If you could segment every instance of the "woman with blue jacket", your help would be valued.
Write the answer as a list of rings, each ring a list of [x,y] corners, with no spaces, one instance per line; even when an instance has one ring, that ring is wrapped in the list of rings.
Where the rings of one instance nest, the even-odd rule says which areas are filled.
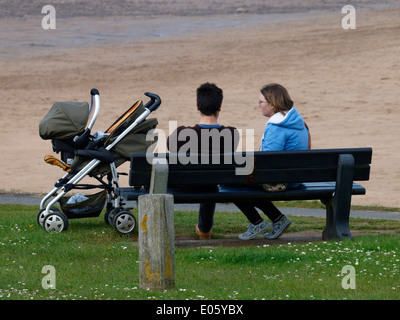
[[[302,117],[295,108],[287,90],[282,86],[278,84],[269,84],[262,87],[259,97],[259,105],[262,115],[268,117],[261,143],[260,151],[306,150],[310,148],[310,138],[309,131]],[[246,232],[239,235],[240,239],[247,240],[251,239],[264,232],[264,238],[271,239],[277,238],[288,228],[291,223],[290,219],[283,214],[269,201],[258,201],[256,202],[235,202],[235,205],[245,214],[249,221],[248,229]],[[266,191],[282,191],[286,189],[286,184],[279,184],[275,185],[262,185]],[[272,222],[271,224],[267,223],[257,212],[256,208],[261,209],[269,218]]]

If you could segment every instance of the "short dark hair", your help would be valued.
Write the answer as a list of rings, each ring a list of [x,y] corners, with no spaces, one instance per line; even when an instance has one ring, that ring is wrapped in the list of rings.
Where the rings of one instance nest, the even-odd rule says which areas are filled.
[[[213,115],[217,113],[222,105],[223,95],[223,90],[218,87],[214,84],[210,83],[203,83],[197,90],[197,105],[201,113],[207,116]]]

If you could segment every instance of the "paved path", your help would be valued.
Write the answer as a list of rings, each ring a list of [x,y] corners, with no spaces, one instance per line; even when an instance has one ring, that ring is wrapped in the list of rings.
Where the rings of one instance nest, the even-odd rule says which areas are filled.
[[[0,204],[27,204],[40,205],[41,198],[37,196],[29,195],[0,194]],[[393,219],[400,220],[400,212],[392,212],[370,211],[352,210],[350,216],[353,217],[372,218],[389,219]],[[290,208],[280,208],[284,213],[289,215],[312,216],[320,216],[325,217],[326,214],[324,209],[312,209]],[[189,210],[198,211],[199,205],[197,204],[175,204],[175,210]],[[216,211],[239,211],[235,205],[223,204],[217,204]],[[137,203],[133,202],[127,205],[135,208]]]

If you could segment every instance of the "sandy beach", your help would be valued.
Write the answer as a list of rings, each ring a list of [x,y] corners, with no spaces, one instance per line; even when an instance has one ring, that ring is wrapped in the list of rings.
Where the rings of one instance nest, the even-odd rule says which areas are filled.
[[[287,1],[237,1],[99,1],[92,7],[93,1],[52,1],[57,13],[55,30],[42,28],[41,1],[28,2],[0,0],[0,191],[47,193],[64,171],[43,162],[45,154],[53,154],[50,141],[41,140],[37,126],[55,101],[90,101],[90,88],[100,90],[101,110],[93,130],[104,130],[137,100],[147,98],[142,94],[147,91],[157,93],[163,100],[161,107],[151,116],[158,118],[159,128],[168,134],[171,120],[181,124],[195,125],[198,119],[195,103],[195,89],[204,82],[214,82],[224,90],[224,101],[219,120],[221,124],[254,130],[254,144],[242,148],[257,150],[266,120],[261,114],[257,105],[259,90],[265,83],[276,82],[285,86],[311,130],[313,149],[328,148],[373,147],[373,157],[370,181],[361,183],[367,188],[367,195],[353,197],[353,204],[371,204],[400,207],[400,170],[399,133],[400,107],[400,5],[393,1],[355,1],[356,15],[356,29],[342,29],[342,7],[348,3],[338,1],[334,6],[312,0],[296,1],[296,6]],[[119,170],[127,172],[128,165],[124,164]]]

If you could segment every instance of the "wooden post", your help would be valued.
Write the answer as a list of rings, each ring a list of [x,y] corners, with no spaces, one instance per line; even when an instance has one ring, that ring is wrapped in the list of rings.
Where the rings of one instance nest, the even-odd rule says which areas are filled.
[[[175,287],[175,258],[174,217],[174,204],[173,195],[169,194],[158,194],[157,192],[166,190],[166,186],[168,173],[168,166],[167,162],[158,162],[153,164],[153,169],[151,183],[150,194],[139,196],[138,201],[139,223],[139,282],[141,288],[160,289],[168,289]]]
[[[163,158],[159,158],[161,159],[153,159],[152,166],[152,170],[151,177],[149,194],[165,194],[167,189],[168,175],[168,164],[167,159]]]

